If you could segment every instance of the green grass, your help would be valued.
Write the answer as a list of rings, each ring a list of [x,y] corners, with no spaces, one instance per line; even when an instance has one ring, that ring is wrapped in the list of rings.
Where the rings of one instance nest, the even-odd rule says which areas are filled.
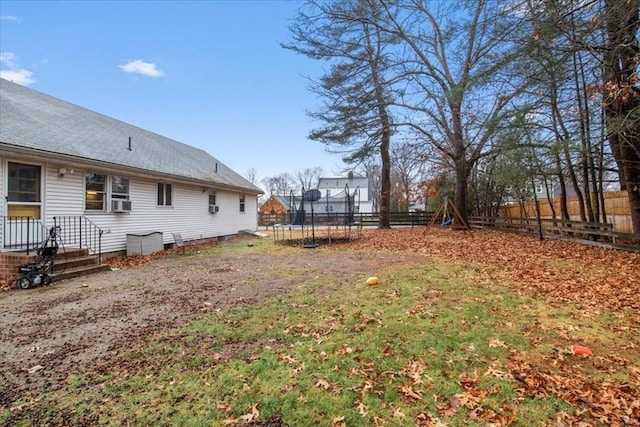
[[[251,239],[233,239],[225,241],[220,244],[195,252],[187,254],[196,257],[202,256],[219,255],[245,255],[255,253],[262,253],[266,252],[273,253],[289,253],[298,249],[296,246],[275,245],[272,237],[266,237],[262,238],[256,237]]]
[[[41,416],[78,423],[91,419],[103,425],[221,425],[226,421],[250,416],[254,407],[263,421],[275,415],[291,426],[331,425],[331,420],[343,417],[346,426],[369,426],[383,421],[391,426],[413,426],[421,416],[451,425],[482,426],[501,418],[515,420],[513,425],[526,426],[553,423],[558,413],[574,414],[577,409],[554,394],[531,397],[518,394],[519,383],[509,373],[510,356],[523,353],[535,359],[553,352],[556,346],[582,340],[594,340],[606,344],[619,339],[609,327],[620,320],[605,312],[587,322],[570,306],[557,307],[496,285],[477,285],[477,269],[434,264],[382,272],[379,286],[367,286],[359,280],[327,276],[322,281],[310,280],[298,291],[271,299],[261,305],[236,308],[194,321],[184,328],[154,337],[143,350],[128,353],[119,368],[106,375],[87,374],[70,378],[64,390],[40,397]],[[257,239],[252,247],[243,240],[224,247],[224,253],[245,254],[274,247],[267,241]],[[10,420],[12,415],[4,410],[0,422]],[[283,266],[281,274],[297,274]],[[608,378],[605,372],[597,372],[599,378]],[[218,247],[207,251],[208,255],[222,249]]]

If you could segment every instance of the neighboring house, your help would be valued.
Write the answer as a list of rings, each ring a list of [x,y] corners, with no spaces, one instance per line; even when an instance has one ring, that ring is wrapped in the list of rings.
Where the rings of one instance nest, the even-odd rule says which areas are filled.
[[[280,223],[289,223],[289,215],[291,211],[290,202],[291,197],[285,196],[271,195],[259,208],[259,225],[263,226],[267,226]]]
[[[147,231],[161,232],[164,245],[173,243],[173,233],[180,233],[185,240],[233,235],[244,229],[257,229],[257,197],[263,191],[204,151],[5,80],[0,78],[0,192],[3,196],[0,202],[0,252],[21,249],[29,238],[33,242],[41,241],[45,230],[63,219],[74,218],[86,225],[84,232],[74,225],[74,233],[88,233],[87,226],[102,230],[101,253],[126,250],[127,235]],[[62,230],[63,236],[72,230]]]
[[[560,197],[562,193],[558,178],[556,177],[549,177],[545,180],[541,178],[534,179],[534,185],[529,185],[519,193],[524,196],[526,200],[520,200],[516,197],[512,187],[507,188],[508,193],[503,202],[506,205],[515,204],[529,200],[541,200],[554,199]],[[569,178],[566,178],[566,196],[568,197],[576,195],[573,185],[570,182]]]
[[[546,180],[540,179],[535,179],[535,191],[537,199],[541,200],[550,198],[553,199],[561,197],[562,193],[558,177],[551,177]],[[565,178],[565,189],[567,197],[577,195],[569,177]]]
[[[344,208],[341,208],[346,198],[346,192],[348,191],[349,196],[353,197],[356,209],[355,213],[373,213],[373,196],[371,183],[369,177],[355,177],[351,171],[347,177],[319,178],[318,190],[321,192],[322,198],[318,204],[323,207],[319,208],[322,210],[326,207],[328,212],[331,212],[331,207],[334,206],[334,210],[340,209],[339,212],[344,212]]]
[[[426,210],[426,206],[424,202],[420,201],[416,201],[416,202],[410,205],[408,209],[409,212],[423,212]]]
[[[287,196],[273,195],[260,207],[260,225],[266,226],[276,224],[293,224],[298,225],[304,222],[311,222],[311,212],[320,223],[325,222],[354,221],[353,215],[361,213],[373,213],[372,191],[369,178],[363,177],[355,177],[351,172],[347,177],[319,178],[318,189],[307,189],[304,196],[291,194]],[[315,192],[319,195],[320,199],[309,200],[310,196]]]
[[[289,204],[290,197],[284,196],[272,195],[260,206],[259,211],[260,214],[269,214],[273,215],[278,214],[287,214],[290,210],[290,202]]]

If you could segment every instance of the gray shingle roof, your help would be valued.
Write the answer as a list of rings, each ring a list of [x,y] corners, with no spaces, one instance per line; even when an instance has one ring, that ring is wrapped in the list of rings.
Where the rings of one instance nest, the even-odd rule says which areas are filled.
[[[0,143],[18,147],[34,149],[84,159],[94,160],[148,171],[218,184],[257,193],[263,191],[204,151],[109,117],[0,78]],[[133,150],[128,150],[130,137]]]

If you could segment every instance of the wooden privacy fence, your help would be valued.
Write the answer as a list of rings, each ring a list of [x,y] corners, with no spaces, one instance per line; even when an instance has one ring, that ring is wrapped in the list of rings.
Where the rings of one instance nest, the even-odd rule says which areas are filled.
[[[618,192],[610,192],[604,193],[605,207],[608,222],[612,224],[615,231],[626,233],[633,233],[633,228],[631,220],[629,201],[627,193],[623,190]],[[517,204],[507,205],[500,208],[500,216],[505,217],[529,217],[534,218],[538,216],[534,200],[522,204]],[[540,218],[553,218],[552,204],[557,217],[561,216],[560,198],[556,198],[552,200],[544,199],[539,200],[540,214]],[[580,220],[580,206],[577,196],[569,196],[567,199],[567,209],[571,220]]]
[[[289,222],[289,214],[285,212],[280,213],[259,213],[259,226],[271,226],[275,224],[285,224]]]
[[[625,233],[615,231],[611,223],[599,223],[543,218],[503,217],[468,217],[469,225],[473,228],[487,228],[530,235],[542,238],[557,239],[572,241],[580,243],[635,252],[640,252],[640,234]]]

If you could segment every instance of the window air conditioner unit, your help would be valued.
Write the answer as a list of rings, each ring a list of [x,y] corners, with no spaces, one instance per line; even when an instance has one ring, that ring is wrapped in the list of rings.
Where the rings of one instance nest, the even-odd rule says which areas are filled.
[[[209,208],[209,213],[213,213],[214,214],[219,212],[219,206],[214,205],[210,205]]]
[[[113,199],[112,202],[111,211],[114,212],[127,212],[131,211],[131,207],[132,205],[131,201],[127,200],[119,199]]]

